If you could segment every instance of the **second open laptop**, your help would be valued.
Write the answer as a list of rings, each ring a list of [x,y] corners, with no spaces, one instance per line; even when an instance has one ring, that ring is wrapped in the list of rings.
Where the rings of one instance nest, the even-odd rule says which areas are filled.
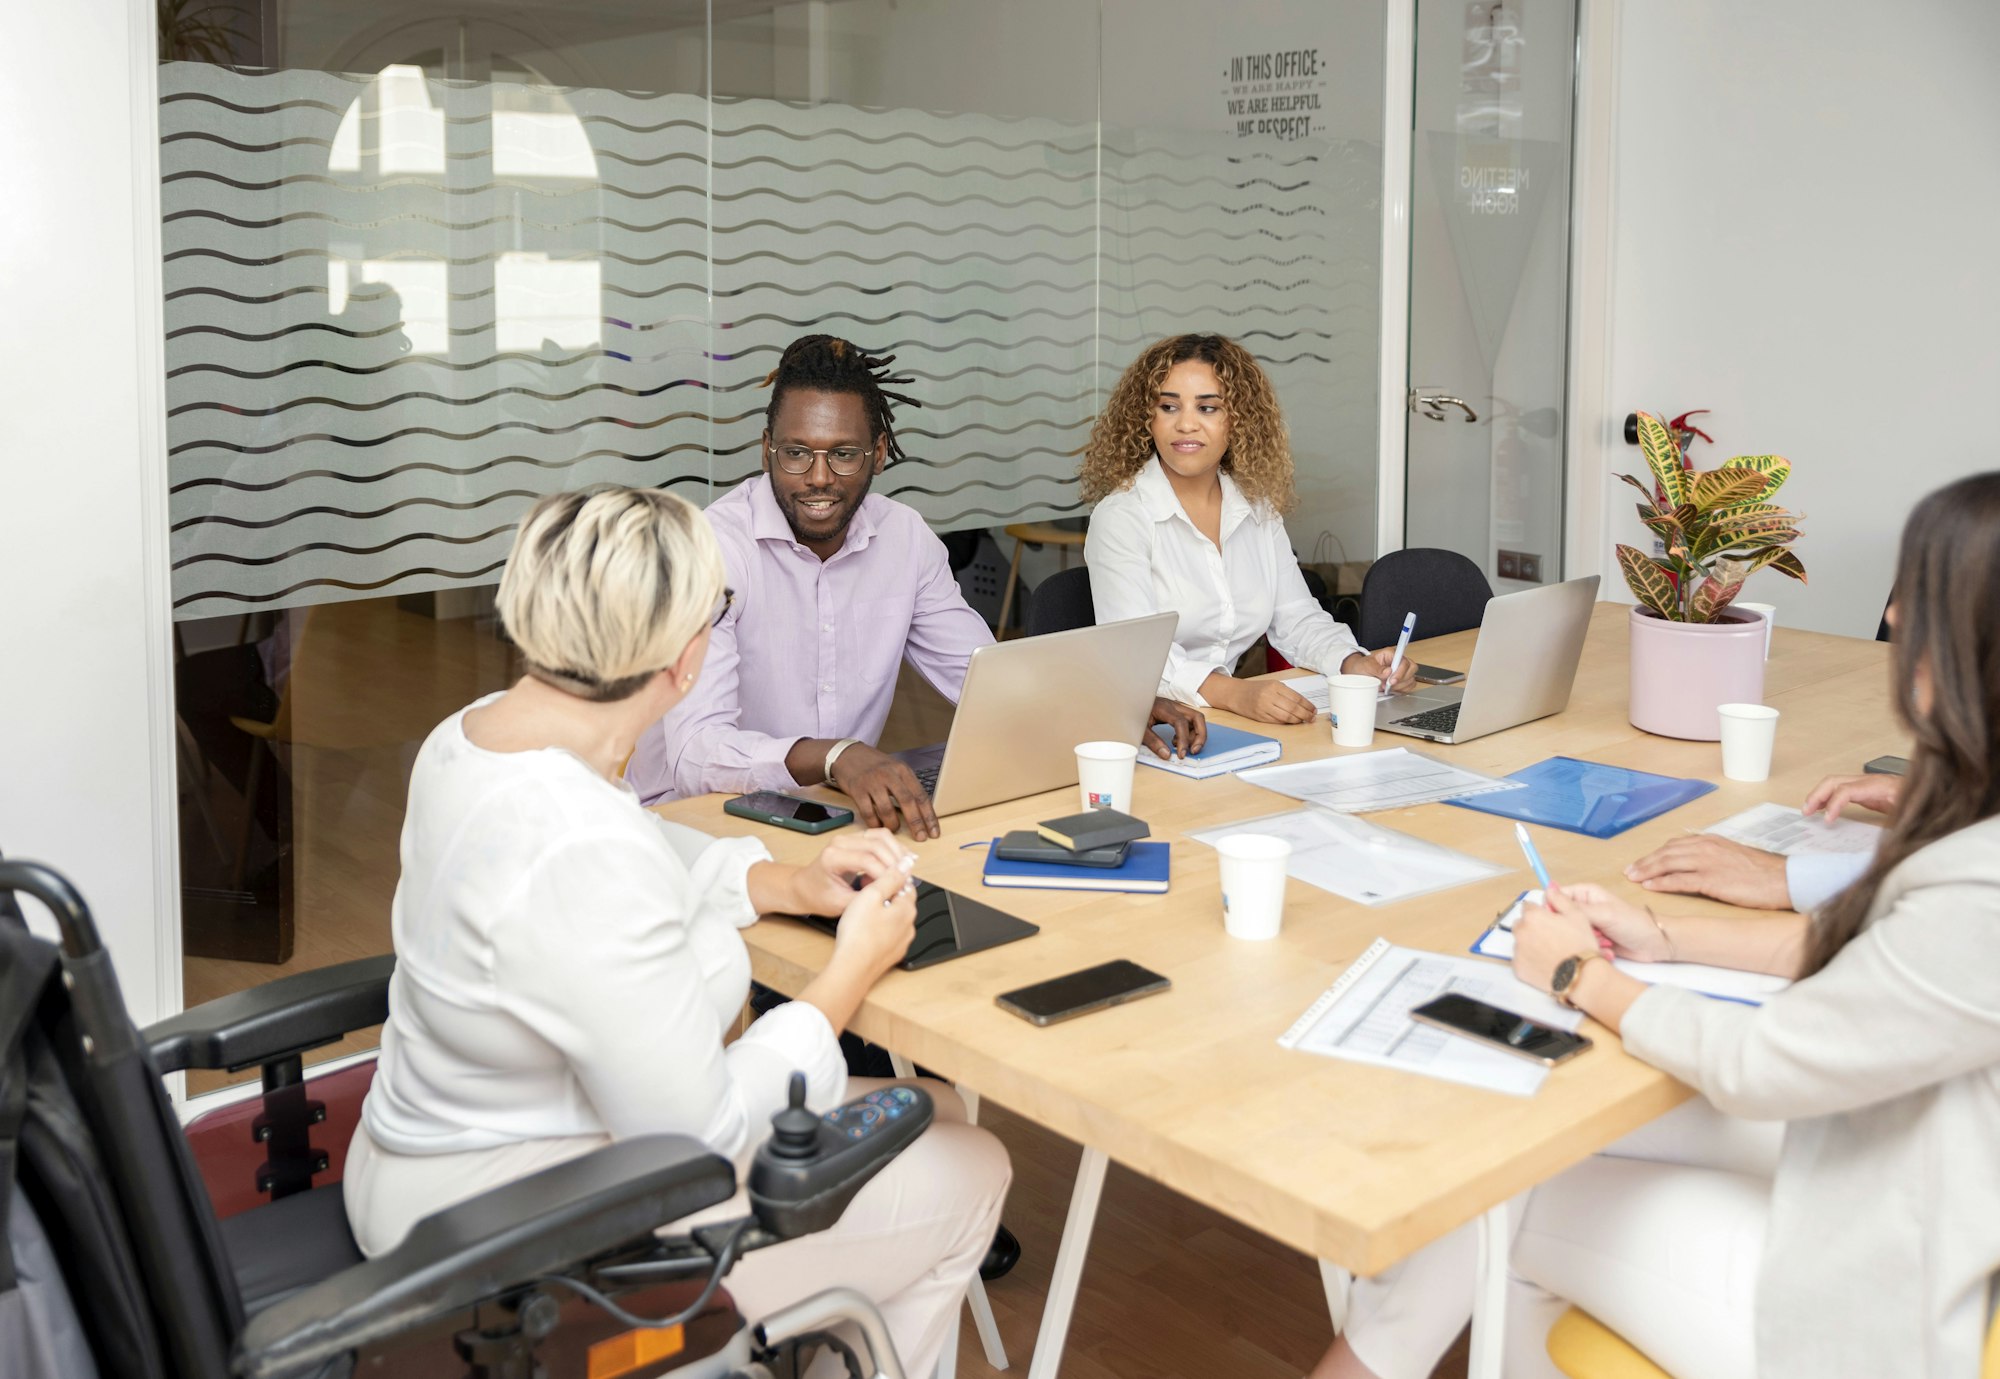
[[[1377,711],[1377,728],[1447,744],[1464,742],[1563,711],[1568,703],[1597,596],[1599,577],[1593,576],[1493,598],[1486,605],[1466,682],[1462,686],[1430,687],[1381,699]]]
[[[1085,741],[1141,742],[1178,620],[1177,613],[1165,612],[1139,618],[991,644],[973,652],[947,742],[898,753],[932,794],[934,809],[942,816],[1076,784],[1075,746]]]

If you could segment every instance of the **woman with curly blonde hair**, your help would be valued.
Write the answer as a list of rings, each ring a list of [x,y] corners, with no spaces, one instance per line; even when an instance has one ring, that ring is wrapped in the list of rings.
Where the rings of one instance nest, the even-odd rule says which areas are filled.
[[[1309,723],[1317,712],[1309,700],[1277,681],[1238,680],[1231,672],[1244,652],[1261,636],[1292,663],[1312,669],[1387,677],[1392,649],[1369,653],[1310,596],[1281,518],[1296,502],[1291,454],[1274,388],[1252,355],[1223,336],[1192,334],[1164,339],[1143,352],[1124,373],[1093,428],[1080,473],[1084,499],[1097,503],[1085,544],[1096,618],[1103,623],[1174,609],[1180,617],[1159,690],[1162,696],[1267,722]],[[1395,687],[1413,684],[1415,666],[1405,661]]]

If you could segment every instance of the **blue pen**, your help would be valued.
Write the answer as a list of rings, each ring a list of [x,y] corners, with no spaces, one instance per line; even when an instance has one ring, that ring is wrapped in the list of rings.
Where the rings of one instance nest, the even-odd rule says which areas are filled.
[[[1545,893],[1553,887],[1546,868],[1527,830],[1521,823],[1517,822],[1514,827],[1517,840]]]
[[[1416,620],[1416,614],[1412,611],[1406,615],[1384,685],[1383,693],[1393,693],[1392,687],[1409,642],[1412,636]]]

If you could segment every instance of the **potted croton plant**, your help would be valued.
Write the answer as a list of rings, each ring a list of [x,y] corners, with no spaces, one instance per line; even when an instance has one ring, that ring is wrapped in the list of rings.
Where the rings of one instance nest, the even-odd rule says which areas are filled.
[[[1618,476],[1642,492],[1638,516],[1660,539],[1666,554],[1656,557],[1624,544],[1616,547],[1619,564],[1639,605],[1632,610],[1630,722],[1645,731],[1684,739],[1717,740],[1720,735],[1718,704],[1763,701],[1766,634],[1760,617],[1731,609],[1749,575],[1767,566],[1803,583],[1807,572],[1790,546],[1799,537],[1799,517],[1770,501],[1789,476],[1789,461],[1774,455],[1738,456],[1707,472],[1692,468],[1678,436],[1656,416],[1639,413],[1638,438],[1651,475],[1650,484],[1627,474]]]

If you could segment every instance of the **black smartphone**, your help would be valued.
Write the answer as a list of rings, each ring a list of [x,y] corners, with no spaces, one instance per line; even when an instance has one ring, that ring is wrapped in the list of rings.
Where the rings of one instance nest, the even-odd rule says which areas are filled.
[[[1036,1025],[1045,1026],[1170,989],[1171,980],[1127,960],[1117,960],[998,995],[995,1001],[1004,1009]]]
[[[1448,993],[1411,1009],[1410,1018],[1417,1022],[1467,1037],[1507,1053],[1549,1066],[1561,1063],[1589,1049],[1593,1042],[1584,1036],[1534,1022],[1512,1012],[1460,994]]]
[[[1432,666],[1419,663],[1415,668],[1415,677],[1420,684],[1445,685],[1461,683],[1466,679],[1465,672]]]
[[[1042,837],[1033,830],[1015,830],[1007,833],[1000,840],[995,854],[1003,861],[1065,865],[1099,868],[1116,868],[1123,865],[1129,849],[1129,843],[1125,842],[1079,852],[1074,852]]]
[[[1880,756],[1864,764],[1863,771],[1868,774],[1881,774],[1901,776],[1906,773],[1908,765],[1907,759],[1896,756]]]
[[[807,798],[769,791],[758,791],[736,797],[724,802],[725,812],[761,822],[810,834],[825,832],[853,822],[854,814],[850,809]]]

